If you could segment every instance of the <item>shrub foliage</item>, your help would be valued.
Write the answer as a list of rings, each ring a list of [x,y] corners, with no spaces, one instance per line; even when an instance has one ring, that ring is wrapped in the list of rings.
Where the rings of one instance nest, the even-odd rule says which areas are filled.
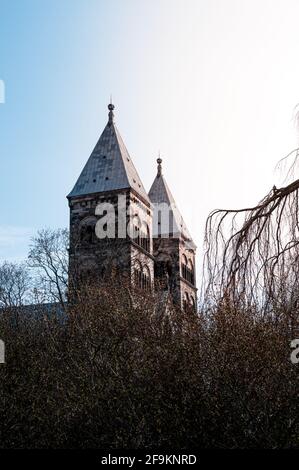
[[[155,295],[135,292],[133,302],[130,291],[122,285],[102,286],[94,290],[90,288],[78,300],[76,305],[68,307],[67,316],[63,318],[47,314],[41,306],[39,315],[22,314],[13,308],[8,308],[0,318],[0,334],[6,345],[6,365],[0,365],[0,444],[2,448],[134,448],[167,447],[173,448],[208,447],[296,447],[298,443],[299,424],[298,385],[299,367],[290,362],[290,331],[287,319],[274,319],[262,317],[251,311],[237,310],[224,300],[207,315],[184,314],[174,308],[158,309]]]

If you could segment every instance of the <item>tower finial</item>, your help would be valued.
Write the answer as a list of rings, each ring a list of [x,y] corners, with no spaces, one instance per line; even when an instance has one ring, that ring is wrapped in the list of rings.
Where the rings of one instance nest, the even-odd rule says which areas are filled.
[[[114,115],[113,111],[115,107],[112,103],[112,94],[110,97],[110,104],[108,106],[109,114],[108,112],[109,121],[110,125],[112,123],[114,119]]]
[[[158,170],[157,175],[160,176],[162,175],[162,160],[160,156],[160,151],[159,154],[159,158],[157,160],[158,166]]]

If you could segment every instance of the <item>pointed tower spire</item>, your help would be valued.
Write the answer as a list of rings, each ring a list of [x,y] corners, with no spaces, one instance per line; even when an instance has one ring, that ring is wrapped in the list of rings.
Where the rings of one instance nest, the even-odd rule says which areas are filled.
[[[115,107],[112,103],[112,98],[111,96],[110,102],[108,106],[109,114],[108,112],[109,121],[108,119],[109,124],[112,124],[114,121],[114,115],[113,111]]]
[[[135,168],[131,158],[127,150],[114,121],[114,106],[111,101],[108,105],[109,115],[109,120],[96,145],[80,175],[73,189],[67,197],[76,197],[84,195],[131,188],[149,204],[149,199],[141,180]]]
[[[191,236],[180,212],[176,204],[173,196],[170,190],[162,173],[162,160],[159,154],[159,158],[157,160],[158,167],[157,168],[157,175],[152,185],[148,195],[150,199],[153,204],[166,204],[170,208],[171,216],[173,220],[174,226],[172,232],[177,236],[183,235],[186,240],[192,240]]]
[[[159,178],[162,174],[162,159],[160,158],[160,154],[159,157],[157,160],[158,167],[157,168],[157,175]]]
[[[178,208],[162,173],[162,160],[159,153],[157,161],[158,167],[156,176],[149,192],[149,197],[152,203],[153,211],[153,225],[152,229],[153,239],[153,251],[155,262],[155,279],[157,279],[157,286],[160,285],[170,293],[174,302],[178,304],[184,310],[195,310],[197,295],[195,269],[195,256],[196,246]]]

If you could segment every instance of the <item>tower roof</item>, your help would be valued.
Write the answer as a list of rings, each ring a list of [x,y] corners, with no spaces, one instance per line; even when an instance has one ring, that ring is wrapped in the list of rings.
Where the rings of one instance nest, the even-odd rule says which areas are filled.
[[[187,240],[191,242],[192,238],[189,231],[177,206],[173,196],[170,190],[162,173],[162,159],[159,157],[157,160],[158,165],[158,169],[156,177],[153,183],[149,192],[149,198],[153,204],[167,204],[170,208],[170,213],[172,214],[173,224],[173,231],[174,235],[182,235]],[[191,244],[195,247],[194,243]],[[162,228],[162,234],[164,233]]]
[[[74,187],[68,196],[70,198],[95,193],[114,190],[127,189],[134,189],[146,202],[150,202],[147,194],[119,132],[114,122],[114,105],[110,103],[108,106],[109,112],[109,120],[88,160],[83,169]]]

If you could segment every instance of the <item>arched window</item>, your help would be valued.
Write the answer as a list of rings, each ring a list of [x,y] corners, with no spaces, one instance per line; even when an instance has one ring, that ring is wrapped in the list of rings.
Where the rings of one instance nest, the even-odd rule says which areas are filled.
[[[187,292],[185,292],[183,300],[183,309],[186,313],[187,312],[189,308],[190,302],[189,296]]]
[[[141,246],[148,252],[150,252],[150,233],[148,225],[146,225],[141,233]]]
[[[194,285],[195,280],[194,275],[194,268],[191,259],[187,260],[186,256],[184,254],[182,257],[181,270],[181,274],[183,278],[189,282]]]
[[[187,259],[185,255],[182,256],[181,271],[182,276],[185,280],[187,277]]]
[[[134,280],[135,286],[141,289],[148,290],[152,289],[151,288],[151,280],[150,271],[147,265],[142,266],[139,260],[135,260],[134,273]]]
[[[134,265],[134,283],[136,287],[141,288],[142,286],[142,267],[140,262],[138,261],[140,260],[135,260]]]
[[[193,264],[191,260],[192,259],[189,259],[187,267],[187,276],[189,280],[190,283],[193,284],[194,284],[194,269]]]
[[[134,234],[133,238],[135,242],[145,250],[150,253],[150,234],[149,229],[147,225],[143,224],[143,227],[141,228],[136,225],[134,225],[133,230],[133,234]]]
[[[149,269],[147,265],[146,264],[143,268],[142,273],[142,288],[146,290],[150,290],[151,288],[151,278]]]

